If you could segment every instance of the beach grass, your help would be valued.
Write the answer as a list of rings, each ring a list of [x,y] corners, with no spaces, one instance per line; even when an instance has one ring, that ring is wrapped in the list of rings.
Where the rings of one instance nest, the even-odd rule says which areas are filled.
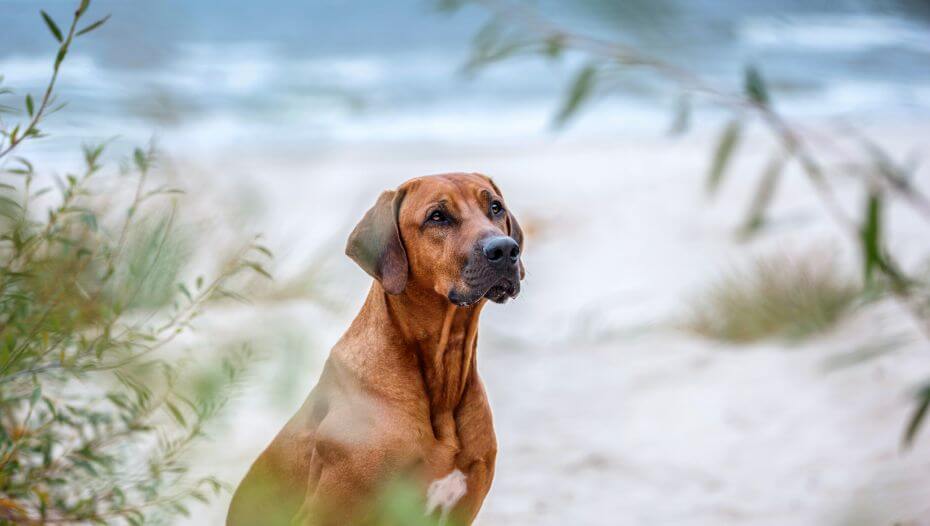
[[[760,257],[721,276],[691,298],[683,324],[686,330],[711,339],[735,343],[747,343],[770,338],[797,340],[825,331],[833,326],[854,308],[862,294],[861,286],[837,268],[831,259],[809,254],[795,257],[779,254]]]

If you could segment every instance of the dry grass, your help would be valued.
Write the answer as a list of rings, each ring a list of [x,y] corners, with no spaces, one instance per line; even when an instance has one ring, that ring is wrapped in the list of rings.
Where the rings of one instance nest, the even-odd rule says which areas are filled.
[[[861,287],[844,273],[839,271],[830,259],[809,255],[798,257],[779,255],[756,259],[750,264],[727,273],[690,301],[690,309],[683,323],[686,329],[709,338],[736,343],[745,343],[773,337],[798,339],[827,330],[853,308],[861,295]]]

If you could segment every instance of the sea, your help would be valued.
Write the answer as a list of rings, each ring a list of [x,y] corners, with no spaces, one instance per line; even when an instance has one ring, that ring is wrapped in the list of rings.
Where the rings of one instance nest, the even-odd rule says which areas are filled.
[[[62,69],[59,98],[68,106],[48,120],[48,149],[76,141],[157,139],[166,147],[191,153],[266,149],[303,150],[350,144],[432,144],[511,143],[556,136],[583,137],[667,132],[682,98],[677,86],[636,67],[619,68],[599,85],[587,109],[561,129],[552,124],[568,84],[589,58],[572,52],[552,61],[536,55],[521,55],[475,72],[465,69],[476,35],[492,16],[487,6],[468,5],[451,13],[440,9],[437,1],[419,0],[93,0],[86,22],[111,14],[105,27],[77,39]],[[779,110],[792,118],[845,119],[922,118],[930,114],[930,6],[926,0],[625,0],[525,1],[506,18],[505,27],[520,27],[532,18],[520,14],[527,8],[552,24],[613,41],[684,68],[725,91],[741,91],[747,65],[760,71]],[[15,94],[1,97],[0,104],[22,107],[25,93],[38,94],[49,77],[57,45],[38,14],[42,8],[64,27],[76,0],[0,0],[0,75]],[[690,100],[697,115],[716,110],[698,97]]]

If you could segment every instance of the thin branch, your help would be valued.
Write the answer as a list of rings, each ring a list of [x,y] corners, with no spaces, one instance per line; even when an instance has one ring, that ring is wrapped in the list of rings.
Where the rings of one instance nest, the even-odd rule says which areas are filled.
[[[6,148],[0,149],[0,160],[12,151],[30,135],[44,116],[52,100],[52,96],[58,77],[62,60],[67,52],[72,42],[75,35],[77,25],[84,11],[79,8],[75,13],[68,31],[66,37],[59,48],[51,77],[38,107],[35,111],[27,126],[18,137],[10,137],[10,141]]]
[[[472,0],[498,16],[537,35],[542,39],[560,42],[565,47],[580,51],[628,66],[639,67],[653,71],[677,83],[681,89],[703,95],[717,103],[736,111],[748,111],[756,115],[782,144],[784,148],[799,160],[802,170],[829,216],[857,244],[860,239],[860,229],[856,222],[844,211],[826,177],[821,164],[811,150],[801,134],[769,105],[738,93],[728,92],[717,88],[690,71],[642,53],[637,50],[618,43],[568,31],[549,21],[533,9],[521,4],[504,0]],[[908,288],[891,287],[892,295],[910,316],[924,336],[930,341],[930,320],[925,316],[919,303]],[[930,215],[930,203],[922,196],[913,196],[907,201],[921,209],[926,208]],[[899,268],[891,257],[886,255],[890,267]],[[880,269],[884,274],[888,269]]]

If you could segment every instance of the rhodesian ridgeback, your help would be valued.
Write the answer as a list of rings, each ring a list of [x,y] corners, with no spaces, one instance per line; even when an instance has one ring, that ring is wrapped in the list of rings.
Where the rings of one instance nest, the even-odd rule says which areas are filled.
[[[481,174],[453,173],[415,178],[381,195],[349,236],[345,253],[375,279],[365,303],[345,334],[332,349],[318,382],[304,403],[255,462],[234,495],[227,518],[228,526],[289,524],[312,525],[378,524],[373,501],[386,482],[403,476],[421,490],[426,514],[461,525],[472,524],[489,490],[493,478],[497,448],[490,407],[475,363],[479,314],[488,300],[501,304],[518,295],[524,272],[521,256],[523,233],[496,185]]]

